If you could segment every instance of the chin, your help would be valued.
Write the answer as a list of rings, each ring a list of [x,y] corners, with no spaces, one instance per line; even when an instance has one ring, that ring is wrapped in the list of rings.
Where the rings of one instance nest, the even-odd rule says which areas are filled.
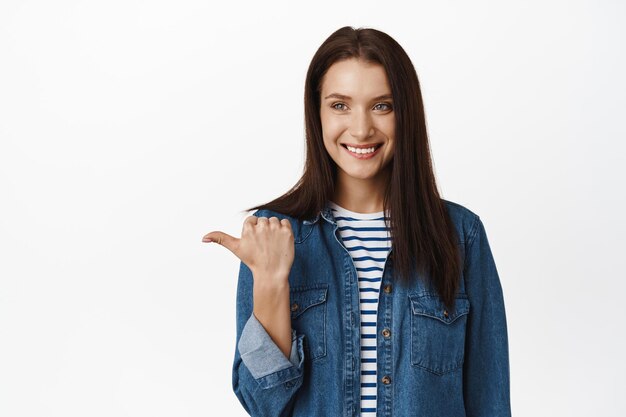
[[[366,180],[375,178],[379,173],[377,172],[354,172],[344,171],[346,175],[352,178],[363,180]]]

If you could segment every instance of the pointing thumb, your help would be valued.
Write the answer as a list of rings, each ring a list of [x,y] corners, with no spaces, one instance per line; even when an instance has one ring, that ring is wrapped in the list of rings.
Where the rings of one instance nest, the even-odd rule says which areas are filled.
[[[230,235],[220,231],[216,231],[206,234],[203,238],[203,242],[214,242],[219,244],[225,247],[230,250],[233,254],[237,255],[236,251],[240,239],[234,237]]]

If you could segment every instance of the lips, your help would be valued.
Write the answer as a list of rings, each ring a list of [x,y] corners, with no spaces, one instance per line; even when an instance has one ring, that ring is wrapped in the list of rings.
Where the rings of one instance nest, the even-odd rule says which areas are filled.
[[[373,152],[367,153],[355,153],[349,150],[345,144],[341,144],[348,154],[358,159],[370,159],[377,155],[381,148],[383,144],[366,145],[365,148],[370,148],[374,147],[375,148]],[[363,148],[363,145],[358,148]],[[348,145],[351,146],[353,145]]]
[[[373,147],[379,148],[378,147],[382,146],[382,143],[377,143],[371,144],[361,145],[346,143],[342,143],[341,146],[343,146],[345,149],[348,146],[355,148],[365,149]]]

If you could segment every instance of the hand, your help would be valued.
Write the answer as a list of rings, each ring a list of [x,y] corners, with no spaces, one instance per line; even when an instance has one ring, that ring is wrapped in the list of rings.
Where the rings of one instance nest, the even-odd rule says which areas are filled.
[[[288,278],[295,255],[294,238],[290,222],[287,218],[280,220],[276,217],[263,217],[249,216],[244,220],[241,238],[236,238],[220,231],[214,231],[207,234],[203,237],[203,242],[215,242],[227,248],[244,263],[250,268],[256,283],[260,279],[272,284],[283,284],[288,282]]]

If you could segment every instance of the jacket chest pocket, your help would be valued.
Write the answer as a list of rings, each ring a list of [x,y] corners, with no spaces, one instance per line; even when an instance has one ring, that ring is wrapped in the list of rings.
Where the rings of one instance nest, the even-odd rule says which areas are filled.
[[[457,295],[454,311],[448,311],[439,297],[434,294],[409,294],[411,313],[411,365],[420,367],[438,375],[442,375],[455,370],[461,366],[464,358],[466,325],[470,304],[465,295]]]
[[[314,284],[300,287],[294,287],[290,288],[290,296],[291,324],[293,329],[300,334],[304,334],[304,345],[305,357],[309,356],[312,361],[322,358],[326,355],[326,318],[327,304],[326,305],[328,284]]]

